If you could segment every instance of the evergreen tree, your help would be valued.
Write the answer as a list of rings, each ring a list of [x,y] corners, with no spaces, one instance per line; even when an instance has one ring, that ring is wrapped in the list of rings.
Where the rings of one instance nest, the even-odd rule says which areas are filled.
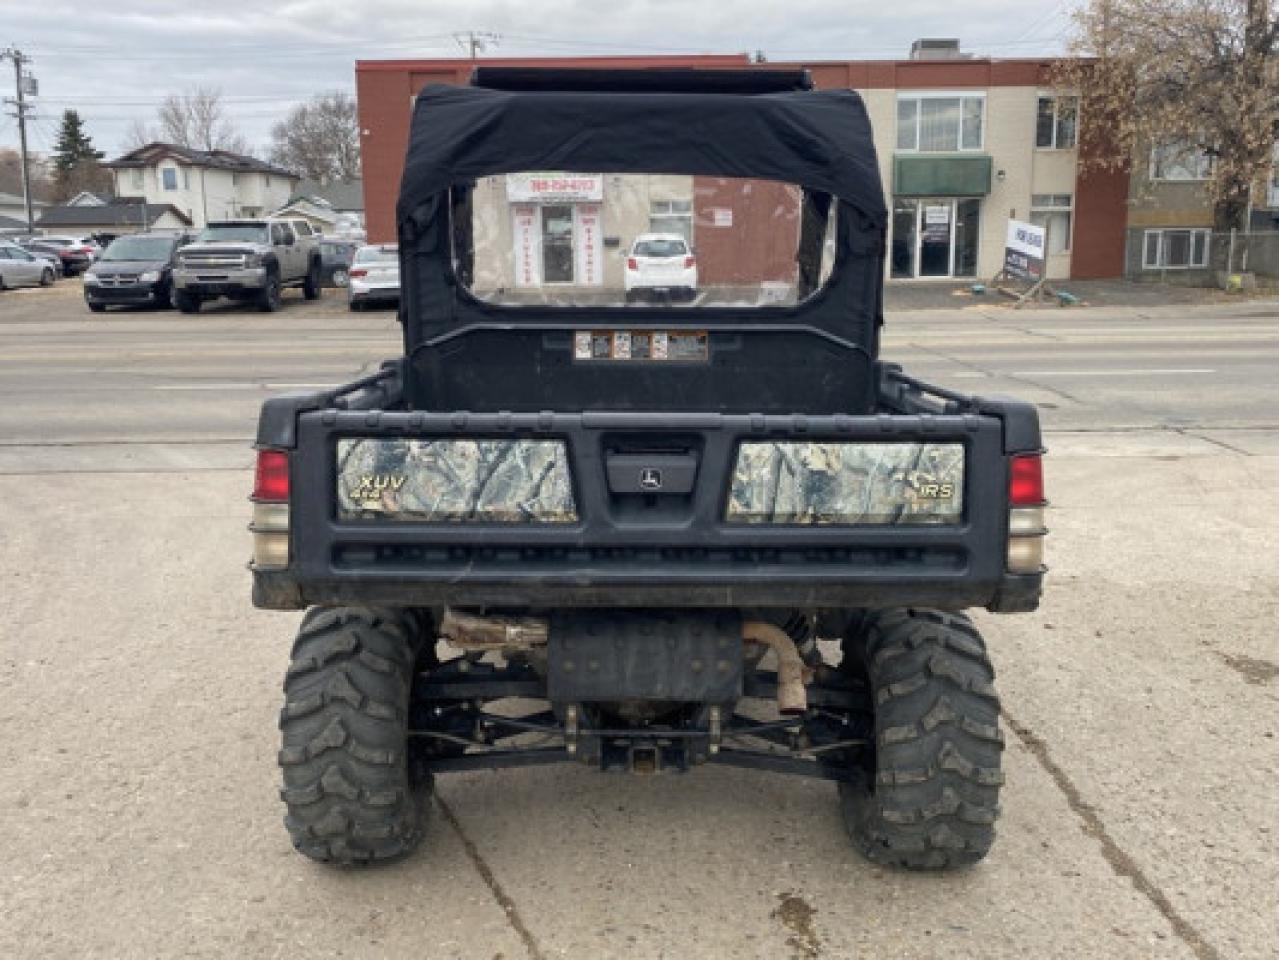
[[[60,176],[68,175],[82,162],[87,160],[95,163],[103,159],[104,154],[94,148],[91,139],[84,129],[83,121],[76,110],[66,109],[63,115],[60,129],[54,149],[54,166]]]
[[[68,108],[64,113],[53,153],[53,164],[55,175],[55,197],[59,200],[66,200],[83,190],[101,191],[110,189],[111,175],[99,165],[105,154],[94,148],[91,138],[84,129],[83,121],[77,111]]]

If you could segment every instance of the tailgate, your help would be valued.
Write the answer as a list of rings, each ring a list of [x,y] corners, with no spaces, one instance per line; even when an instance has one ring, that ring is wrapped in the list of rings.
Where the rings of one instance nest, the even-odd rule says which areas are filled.
[[[938,416],[801,416],[608,413],[478,414],[324,410],[300,414],[292,475],[293,563],[286,575],[310,602],[568,606],[675,605],[682,606],[928,604],[952,607],[990,603],[1004,576],[1007,470],[999,419],[975,414]]]

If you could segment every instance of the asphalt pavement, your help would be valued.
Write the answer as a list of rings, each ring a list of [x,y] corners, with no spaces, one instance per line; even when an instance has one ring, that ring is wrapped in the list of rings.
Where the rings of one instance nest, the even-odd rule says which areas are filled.
[[[275,720],[295,615],[255,611],[248,602],[246,502],[256,406],[273,391],[349,380],[397,351],[399,329],[390,313],[347,314],[339,297],[308,305],[290,295],[276,316],[218,307],[203,314],[86,312],[73,282],[48,290],[0,294],[0,765],[0,957],[666,957],[1114,957],[1263,958],[1277,955],[1274,890],[1279,888],[1279,517],[1268,507],[1279,457],[1279,302],[1020,312],[993,305],[890,315],[883,352],[913,374],[965,392],[1015,395],[1038,403],[1047,430],[1051,574],[1043,608],[1030,616],[976,618],[990,641],[1006,710],[1008,780],[995,852],[975,870],[941,877],[880,870],[857,857],[844,838],[832,785],[712,767],[681,777],[610,777],[571,767],[442,777],[423,849],[400,864],[367,872],[322,869],[293,853],[279,820]]]

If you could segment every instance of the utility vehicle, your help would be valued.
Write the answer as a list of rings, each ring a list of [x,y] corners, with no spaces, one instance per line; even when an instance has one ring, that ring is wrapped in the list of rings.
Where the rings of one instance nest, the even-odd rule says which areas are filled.
[[[281,718],[284,819],[296,849],[316,860],[359,864],[407,854],[422,837],[423,804],[435,775],[565,761],[609,771],[674,774],[709,763],[834,780],[853,843],[875,862],[929,870],[974,864],[993,844],[1003,744],[990,657],[965,608],[1012,614],[1036,608],[1043,582],[1044,503],[1037,410],[1023,402],[967,396],[919,381],[879,357],[886,214],[867,112],[855,91],[816,91],[804,71],[554,71],[479,68],[468,87],[429,86],[418,94],[397,211],[404,352],[371,375],[331,390],[274,397],[261,410],[253,510],[253,601],[261,608],[306,611],[294,646]],[[673,209],[688,209],[699,274],[697,302],[626,305],[622,250],[642,232],[668,232]]]

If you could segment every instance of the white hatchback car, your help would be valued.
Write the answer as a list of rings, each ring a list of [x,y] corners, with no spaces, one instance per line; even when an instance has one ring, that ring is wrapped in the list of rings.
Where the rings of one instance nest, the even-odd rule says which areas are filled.
[[[400,296],[400,277],[398,248],[396,244],[362,246],[356,251],[349,270],[348,301],[351,310],[359,310],[371,303],[397,303]]]
[[[689,300],[696,298],[698,283],[698,273],[696,259],[686,240],[680,234],[641,234],[634,241],[626,259],[624,278],[626,301],[630,303],[642,297],[679,297]]]

